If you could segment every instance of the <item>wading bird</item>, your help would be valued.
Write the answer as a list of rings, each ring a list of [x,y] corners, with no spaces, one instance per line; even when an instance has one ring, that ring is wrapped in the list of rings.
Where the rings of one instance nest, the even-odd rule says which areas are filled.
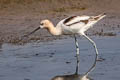
[[[77,62],[78,65],[76,69],[76,74],[78,74],[79,60],[79,49],[78,42],[76,36],[76,34],[80,35],[84,37],[90,41],[94,47],[96,54],[96,56],[95,61],[93,65],[88,71],[87,73],[86,71],[86,75],[88,75],[89,72],[93,70],[96,64],[96,62],[98,58],[98,52],[95,42],[87,36],[84,32],[86,31],[93,26],[93,25],[106,16],[104,12],[104,14],[101,14],[97,16],[85,16],[87,15],[79,16],[72,16],[64,19],[59,22],[56,26],[56,27],[54,26],[52,22],[46,19],[47,20],[43,20],[40,22],[40,26],[30,33],[24,36],[28,36],[33,33],[40,29],[44,28],[48,30],[52,35],[74,35],[76,48]]]

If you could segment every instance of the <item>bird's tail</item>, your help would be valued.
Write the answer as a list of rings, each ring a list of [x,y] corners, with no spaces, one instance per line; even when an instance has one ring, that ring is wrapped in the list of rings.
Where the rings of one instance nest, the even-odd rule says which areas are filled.
[[[106,13],[104,13],[97,16],[94,16],[93,19],[98,21],[105,17],[106,15]]]
[[[105,17],[106,15],[106,13],[104,13],[97,16],[101,17],[99,18],[101,19]]]

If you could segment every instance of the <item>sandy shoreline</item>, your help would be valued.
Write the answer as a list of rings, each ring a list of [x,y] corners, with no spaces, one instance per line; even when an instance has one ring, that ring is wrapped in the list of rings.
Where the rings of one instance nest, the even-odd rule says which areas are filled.
[[[45,17],[53,21],[54,24],[58,23],[57,22],[65,17],[70,16],[68,15],[63,14],[61,16],[60,14],[60,19],[59,16],[59,15],[56,15],[50,14],[42,18],[41,17],[43,16],[39,15],[41,16],[27,16],[29,15],[25,16],[19,16],[21,15],[15,16],[0,16],[0,42],[3,43],[19,43],[19,40],[22,38],[20,37],[30,32],[35,29],[35,28],[39,26],[39,21],[43,19],[45,19]],[[100,21],[92,28],[86,32],[89,35],[106,36],[116,36],[119,31],[120,33],[120,24],[119,26],[120,22],[119,23],[120,18],[119,15],[113,15],[115,14],[109,15],[108,13],[108,16],[102,20]],[[50,35],[46,30],[41,30],[32,35],[28,38],[20,42],[40,41],[38,42],[53,40],[61,38],[63,37],[58,36],[60,37],[58,37]],[[78,13],[81,13],[79,12],[75,14],[78,15]]]
[[[117,4],[113,6],[113,4],[117,1],[109,1],[109,6],[108,6],[104,3],[108,3],[107,0],[103,0],[104,4],[103,4],[98,1],[94,1],[90,3],[86,1],[90,1],[88,0],[85,1],[87,2],[81,1],[80,5],[77,1],[80,1],[78,0],[74,1],[74,3],[68,3],[68,1],[66,0],[66,5],[63,5],[64,2],[59,2],[59,4],[58,4],[57,0],[56,2],[51,2],[52,6],[47,4],[49,3],[45,1],[46,2],[40,3],[42,2],[36,3],[30,3],[29,5],[27,1],[24,5],[23,5],[22,1],[21,3],[17,5],[16,2],[13,4],[12,5],[12,0],[9,5],[0,5],[1,10],[0,13],[0,43],[11,43],[15,44],[22,43],[37,41],[40,42],[44,41],[48,41],[64,38],[62,35],[62,37],[58,37],[52,36],[45,30],[41,30],[32,35],[28,38],[24,40],[20,41],[19,41],[23,35],[28,33],[32,31],[35,28],[39,26],[39,24],[40,20],[45,19],[49,19],[56,25],[58,21],[72,15],[97,15],[102,13],[105,12],[107,13],[107,17],[102,20],[95,25],[94,28],[93,28],[88,31],[87,32],[88,35],[92,35],[107,36],[116,36],[120,31],[120,24],[119,19],[120,21],[119,9],[117,6]],[[62,4],[62,6],[57,6],[55,11],[54,5],[55,7],[57,4],[59,5]],[[1,2],[0,4],[5,4],[5,2]],[[43,6],[44,7],[46,11],[43,10]],[[120,2],[119,0],[118,4]],[[104,8],[102,7],[103,5],[104,7]],[[49,6],[44,6],[47,5]],[[112,9],[111,7],[112,4]],[[29,0],[31,1],[33,0]]]

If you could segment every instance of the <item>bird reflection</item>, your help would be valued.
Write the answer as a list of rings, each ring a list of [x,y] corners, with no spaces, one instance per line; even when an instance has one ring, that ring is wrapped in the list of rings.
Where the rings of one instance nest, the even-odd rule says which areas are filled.
[[[92,79],[90,77],[89,78],[87,73],[86,75],[86,73],[82,75],[78,74],[79,67],[79,63],[77,63],[76,68],[76,70],[74,74],[64,75],[58,75],[52,78],[51,80],[94,80]]]
[[[86,75],[74,74],[70,74],[72,75],[60,75],[56,76],[50,80],[94,80],[92,79]]]
[[[94,80],[88,76],[89,73],[94,70],[97,62],[98,55],[96,55],[95,58],[95,60],[93,64],[90,68],[85,74],[81,75],[77,72],[79,72],[79,62],[77,62],[76,69],[75,73],[74,74],[64,75],[58,75],[52,78],[51,80]]]

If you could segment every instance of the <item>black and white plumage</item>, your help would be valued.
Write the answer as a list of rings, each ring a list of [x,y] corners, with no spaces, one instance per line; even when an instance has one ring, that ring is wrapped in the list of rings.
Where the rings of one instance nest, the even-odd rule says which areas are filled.
[[[80,34],[80,35],[84,34],[84,32],[94,25],[94,24],[104,17],[105,17],[105,14],[100,14],[102,15],[94,16],[85,16],[87,15],[81,16],[72,16],[62,20],[57,24],[56,28],[57,28],[61,27],[62,31],[61,34]]]
[[[78,73],[79,63],[79,51],[78,42],[75,35],[77,34],[83,36],[91,42],[94,47],[96,54],[95,60],[93,66],[88,70],[89,71],[85,73],[85,76],[89,74],[87,73],[90,73],[95,67],[98,56],[98,52],[95,42],[86,35],[85,34],[84,32],[86,31],[96,23],[107,15],[104,14],[106,13],[102,14],[101,14],[97,16],[85,16],[87,15],[81,16],[72,16],[64,19],[59,22],[56,26],[56,27],[53,25],[51,21],[47,20],[42,20],[40,23],[40,27],[39,27],[29,34],[27,36],[33,33],[38,30],[38,29],[43,28],[47,29],[52,35],[67,35],[65,34],[72,35],[70,34],[74,35],[75,39],[76,51],[77,59],[77,63],[78,65],[76,69],[76,74]]]

